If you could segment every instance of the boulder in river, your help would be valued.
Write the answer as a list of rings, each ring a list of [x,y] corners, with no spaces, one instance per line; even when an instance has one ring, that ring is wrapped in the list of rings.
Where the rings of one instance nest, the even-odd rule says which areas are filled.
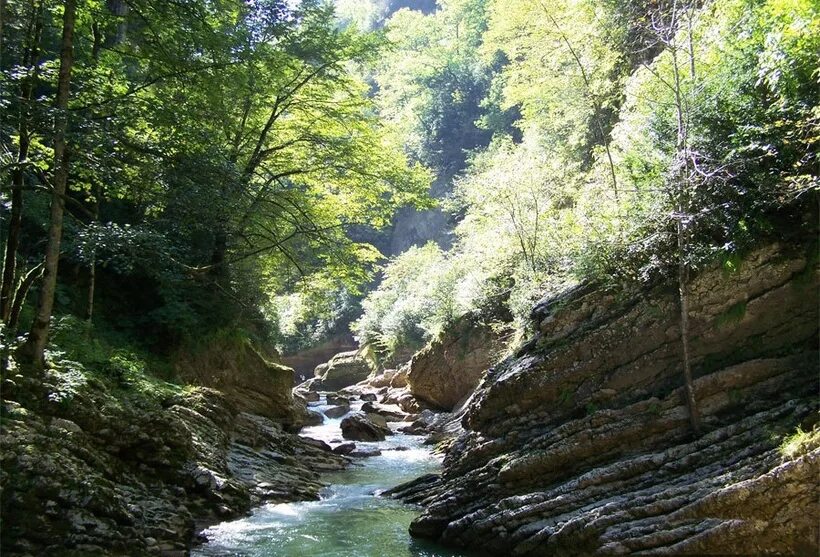
[[[357,449],[348,454],[349,456],[357,458],[362,458],[378,456],[382,454],[381,450],[374,448],[370,449]]]
[[[384,440],[386,436],[393,434],[390,429],[375,422],[372,417],[360,412],[357,412],[343,419],[340,425],[342,430],[342,434],[345,439],[364,441],[380,441]]]
[[[302,441],[307,444],[326,451],[331,451],[331,447],[324,441],[308,437],[301,437]]]
[[[374,402],[365,402],[361,409],[364,412],[370,414],[377,414],[383,417],[387,421],[405,421],[409,417],[396,406],[392,407]]]
[[[336,454],[343,455],[348,455],[357,449],[355,443],[349,442],[347,443],[343,443],[333,448],[332,452]]]
[[[305,412],[303,420],[304,425],[309,426],[317,425],[321,425],[324,421],[322,414],[313,410],[307,409]]]
[[[367,378],[370,373],[370,368],[365,360],[355,351],[338,353],[326,363],[316,367],[314,374],[316,379],[311,386],[313,390],[319,386],[319,390],[338,390],[355,384]]]
[[[302,398],[306,402],[319,402],[320,397],[318,392],[305,389],[298,388],[294,390],[294,395]]]
[[[375,402],[377,400],[377,396],[375,393],[369,392],[368,393],[364,393],[360,395],[360,400],[365,401]]]
[[[337,393],[327,393],[326,398],[327,404],[332,405],[349,405],[350,399]]]
[[[329,408],[324,411],[325,416],[332,419],[342,417],[350,411],[350,405],[339,405],[337,406],[333,406]]]

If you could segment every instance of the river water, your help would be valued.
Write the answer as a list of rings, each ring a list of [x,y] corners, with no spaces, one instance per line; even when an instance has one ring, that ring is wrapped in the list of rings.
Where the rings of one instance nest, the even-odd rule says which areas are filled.
[[[419,509],[388,498],[378,497],[378,492],[427,473],[439,471],[440,461],[423,442],[423,437],[397,433],[384,441],[373,443],[356,441],[357,449],[379,448],[382,455],[357,460],[347,470],[326,474],[322,477],[330,486],[323,491],[321,500],[317,501],[265,505],[256,509],[249,517],[217,524],[204,532],[210,541],[191,552],[196,557],[232,556],[251,557],[457,557],[462,555],[410,537],[408,531],[409,522],[419,513]],[[342,442],[340,426],[342,418],[332,419],[325,417],[324,424],[303,429],[301,435],[323,440],[334,446]],[[321,412],[328,408],[323,394],[321,402],[310,407]],[[351,411],[359,410],[362,402],[353,402]],[[394,429],[406,424],[389,424]]]

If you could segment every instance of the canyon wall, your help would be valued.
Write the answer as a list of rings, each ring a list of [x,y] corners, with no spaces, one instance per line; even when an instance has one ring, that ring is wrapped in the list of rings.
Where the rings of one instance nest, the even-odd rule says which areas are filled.
[[[810,432],[818,420],[818,280],[815,249],[772,244],[748,254],[739,266],[714,266],[691,280],[691,349],[696,395],[704,429],[696,436],[691,428],[683,391],[678,295],[674,283],[627,291],[580,286],[538,304],[532,315],[537,334],[517,354],[487,371],[462,422],[465,429],[447,452],[443,475],[425,477],[395,489],[396,496],[423,505],[425,511],[411,524],[411,534],[499,555],[677,554],[817,553],[820,451],[815,440],[797,454],[784,456],[778,446],[799,426]]]

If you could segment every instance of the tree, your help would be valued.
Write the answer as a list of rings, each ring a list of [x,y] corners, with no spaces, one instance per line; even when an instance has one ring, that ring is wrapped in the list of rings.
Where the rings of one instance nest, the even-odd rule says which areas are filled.
[[[17,148],[16,163],[12,168],[11,208],[0,292],[0,320],[7,323],[9,320],[15,295],[15,288],[17,277],[17,262],[23,211],[23,189],[25,185],[26,167],[30,162],[28,159],[32,136],[31,123],[33,94],[38,82],[40,50],[44,20],[45,1],[30,4],[28,14],[28,22],[23,40],[22,64],[26,75],[20,81],[19,87],[20,93],[17,105]]]
[[[283,0],[167,3],[142,0],[123,2],[91,0],[73,5],[78,37],[70,59],[62,55],[60,78],[36,72],[57,64],[56,37],[44,36],[39,63],[31,58],[38,27],[37,8],[45,14],[44,33],[55,28],[45,2],[12,8],[27,13],[28,29],[15,23],[4,37],[3,82],[16,84],[15,96],[4,85],[0,102],[15,108],[16,119],[1,122],[3,172],[20,186],[7,189],[15,200],[5,247],[18,256],[5,258],[2,307],[7,323],[17,323],[24,294],[45,268],[35,323],[21,354],[41,363],[51,312],[71,309],[90,316],[101,277],[137,282],[150,303],[139,306],[140,317],[120,321],[155,324],[148,328],[172,346],[196,327],[217,327],[259,318],[259,308],[270,292],[293,288],[308,275],[321,271],[353,291],[369,278],[377,254],[372,247],[350,240],[350,228],[362,224],[383,226],[399,204],[424,204],[428,177],[423,167],[409,164],[394,134],[380,123],[355,66],[371,63],[383,45],[379,37],[339,28],[331,8],[323,2],[304,2],[295,7]],[[75,271],[69,281],[83,281],[84,300],[73,309],[53,303],[58,259]],[[29,272],[14,263],[38,260],[41,237],[49,236],[46,266],[29,263]],[[42,110],[38,102],[52,93],[58,98],[57,109]],[[46,193],[52,200],[48,219],[41,208]]]
[[[65,197],[69,171],[69,156],[66,145],[66,134],[68,126],[68,107],[73,59],[74,30],[76,15],[76,0],[66,0],[64,6],[60,60],[55,106],[56,110],[54,140],[54,171],[48,238],[45,255],[43,284],[40,291],[36,315],[26,342],[21,348],[20,355],[30,364],[37,368],[42,368],[44,361],[44,354],[53,307],[63,228]]]

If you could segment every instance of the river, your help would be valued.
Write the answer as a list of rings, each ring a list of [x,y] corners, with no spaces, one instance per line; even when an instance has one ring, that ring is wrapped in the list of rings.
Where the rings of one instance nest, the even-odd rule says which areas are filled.
[[[248,517],[215,525],[204,532],[210,542],[192,550],[192,557],[234,556],[249,557],[456,557],[463,555],[410,537],[408,531],[409,522],[419,513],[419,509],[388,498],[378,497],[378,492],[427,473],[439,471],[440,461],[423,442],[423,437],[396,433],[380,443],[355,442],[358,449],[379,448],[381,455],[357,460],[347,470],[326,474],[322,477],[330,485],[323,491],[321,500],[260,506]],[[340,426],[342,418],[332,419],[325,417],[324,424],[303,429],[301,435],[325,441],[334,446],[342,442]],[[320,402],[310,406],[323,413],[328,408],[323,394]],[[352,402],[351,411],[359,410],[362,402]],[[395,429],[405,424],[393,423],[390,428]]]

